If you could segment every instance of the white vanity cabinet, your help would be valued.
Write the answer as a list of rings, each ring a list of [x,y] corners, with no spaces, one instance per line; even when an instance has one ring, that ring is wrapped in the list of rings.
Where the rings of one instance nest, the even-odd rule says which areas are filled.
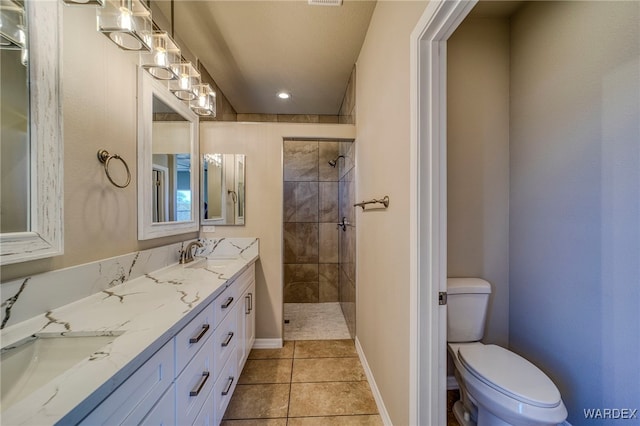
[[[227,284],[224,290],[85,418],[80,424],[87,425],[105,424],[192,425],[218,425],[221,421],[247,357],[255,339],[255,269],[253,263],[234,280]]]

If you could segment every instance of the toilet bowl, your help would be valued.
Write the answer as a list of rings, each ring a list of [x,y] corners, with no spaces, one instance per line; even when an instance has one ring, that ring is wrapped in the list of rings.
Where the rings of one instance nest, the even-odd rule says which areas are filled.
[[[475,278],[449,279],[448,280],[448,350],[454,363],[456,380],[460,388],[461,400],[454,404],[454,413],[461,426],[535,426],[558,425],[566,419],[567,412],[557,388],[544,372],[524,358],[500,346],[482,344],[480,340],[484,332],[484,324],[490,287],[488,282]]]
[[[465,408],[471,420],[475,419],[478,426],[512,425],[517,426],[535,426],[556,425],[562,423],[567,418],[567,412],[557,388],[549,378],[533,364],[516,354],[496,345],[486,345],[477,342],[470,344],[450,344],[449,353],[457,353],[454,362],[468,397],[476,409],[475,413]]]

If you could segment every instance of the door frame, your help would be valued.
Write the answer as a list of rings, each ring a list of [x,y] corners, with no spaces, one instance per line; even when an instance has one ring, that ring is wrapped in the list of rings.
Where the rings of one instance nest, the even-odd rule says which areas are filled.
[[[446,78],[447,70],[446,48],[448,39],[479,0],[430,1],[410,37],[410,117],[411,121],[410,156],[410,385],[410,425],[446,424],[446,306],[438,306],[439,292],[446,292],[447,262],[447,215],[446,158],[447,126]]]

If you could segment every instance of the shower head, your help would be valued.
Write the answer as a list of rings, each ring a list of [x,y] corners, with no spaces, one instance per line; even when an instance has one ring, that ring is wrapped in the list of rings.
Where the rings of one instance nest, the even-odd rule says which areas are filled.
[[[335,168],[337,163],[337,160],[340,158],[345,158],[345,156],[343,155],[339,155],[334,159],[329,161],[328,163],[330,166]]]

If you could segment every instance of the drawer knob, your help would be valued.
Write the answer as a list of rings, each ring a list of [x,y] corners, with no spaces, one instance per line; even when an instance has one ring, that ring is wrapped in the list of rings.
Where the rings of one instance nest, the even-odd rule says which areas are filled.
[[[204,324],[202,327],[201,331],[197,335],[190,338],[189,341],[190,344],[198,343],[210,328],[209,324]]]
[[[231,341],[234,335],[234,333],[233,332],[229,332],[227,336],[227,337],[224,342],[222,342],[221,346],[223,347],[227,347]]]
[[[231,388],[234,381],[234,377],[233,376],[228,378],[228,383],[226,387],[221,393],[222,396],[226,396],[230,391]]]
[[[233,297],[229,297],[223,305],[221,305],[221,308],[224,309],[228,308],[232,303],[234,300],[234,298]]]
[[[204,386],[210,375],[209,371],[204,371],[200,380],[198,384],[195,388],[190,391],[190,397],[197,397],[201,391]]]

